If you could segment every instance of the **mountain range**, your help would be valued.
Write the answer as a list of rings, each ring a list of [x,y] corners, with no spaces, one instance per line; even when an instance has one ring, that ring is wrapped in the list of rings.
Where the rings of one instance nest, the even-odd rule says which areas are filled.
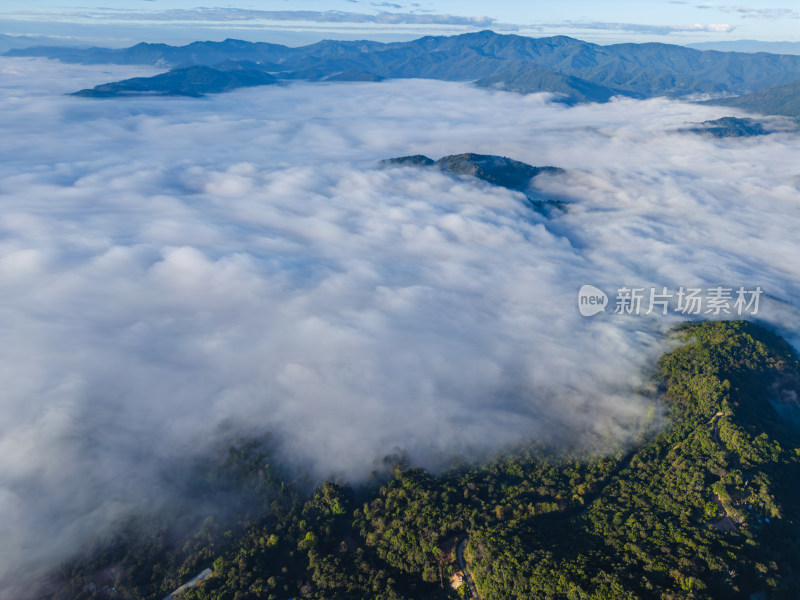
[[[452,81],[478,81],[480,85],[527,93],[545,91],[563,95],[567,102],[604,101],[614,95],[683,97],[700,94],[721,95],[740,95],[800,80],[800,56],[759,53],[700,51],[681,46],[656,43],[599,45],[563,36],[536,38],[483,31],[454,36],[427,36],[408,42],[384,43],[369,41],[325,41],[297,48],[261,42],[256,43],[230,39],[220,42],[196,42],[183,46],[143,43],[125,49],[53,47],[38,47],[9,50],[4,56],[37,56],[84,64],[146,64],[172,69],[201,65],[225,72],[241,68],[236,64],[246,60],[249,69],[262,70],[282,79],[321,81],[336,80],[346,73],[347,80],[376,80],[382,78],[428,78]]]
[[[764,52],[776,54],[800,54],[800,42],[796,41],[763,41],[759,40],[743,39],[744,40],[718,41],[711,41],[688,44],[687,47],[693,48],[699,50],[715,50],[727,52],[731,51],[752,53],[759,52]]]

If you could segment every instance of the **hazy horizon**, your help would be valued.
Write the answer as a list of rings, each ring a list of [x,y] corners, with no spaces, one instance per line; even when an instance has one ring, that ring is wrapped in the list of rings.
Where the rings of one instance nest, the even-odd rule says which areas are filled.
[[[161,0],[148,3],[129,1],[119,2],[111,10],[101,3],[70,6],[48,0],[31,0],[23,10],[18,7],[0,10],[0,33],[47,35],[79,43],[119,46],[131,45],[140,41],[182,43],[198,40],[220,40],[229,37],[294,45],[303,45],[326,39],[375,39],[381,41],[405,41],[426,35],[450,35],[486,29],[535,37],[565,35],[600,44],[655,41],[682,45],[736,39],[790,42],[800,41],[796,26],[800,14],[795,3],[778,0],[766,8],[756,3],[731,5],[714,3],[698,4],[676,0],[650,0],[644,3],[621,0],[599,3],[582,0],[554,3],[512,1],[492,4],[438,0],[434,2],[369,2],[365,0],[335,0],[292,2],[291,6],[268,5],[255,10],[251,5],[200,8],[190,0]]]

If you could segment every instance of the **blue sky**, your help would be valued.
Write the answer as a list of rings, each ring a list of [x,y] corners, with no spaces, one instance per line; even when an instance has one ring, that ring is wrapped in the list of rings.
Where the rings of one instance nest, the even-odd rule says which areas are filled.
[[[751,39],[770,41],[800,41],[800,4],[795,0],[773,0],[740,4],[733,0],[562,0],[493,1],[479,0],[276,0],[256,2],[205,2],[198,0],[27,0],[23,3],[12,0],[0,5],[0,33],[58,35],[70,40],[101,41],[120,44],[139,41],[183,41],[232,37],[296,44],[313,42],[323,38],[401,40],[428,34],[449,34],[485,28],[534,36],[565,34],[600,43],[658,41],[673,43]]]

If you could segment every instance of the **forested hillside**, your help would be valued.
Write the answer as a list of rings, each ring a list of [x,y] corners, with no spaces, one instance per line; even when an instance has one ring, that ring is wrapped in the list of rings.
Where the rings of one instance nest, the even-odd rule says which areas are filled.
[[[145,527],[133,522],[106,546],[88,551],[53,576],[46,598],[161,598],[208,567],[214,575],[180,596],[187,599],[326,598],[456,598],[470,595],[458,576],[457,547],[468,539],[464,554],[481,598],[592,599],[746,598],[761,591],[769,598],[800,598],[800,403],[800,371],[795,353],[780,337],[745,321],[687,324],[676,331],[682,345],[661,357],[654,372],[668,416],[661,431],[644,429],[638,446],[603,457],[533,448],[514,452],[483,465],[457,467],[437,476],[396,460],[389,482],[354,487],[328,482],[314,489],[270,464],[266,444],[240,443],[203,475],[207,489],[234,484],[249,490],[233,518],[222,514],[184,523],[181,536],[168,516]]]

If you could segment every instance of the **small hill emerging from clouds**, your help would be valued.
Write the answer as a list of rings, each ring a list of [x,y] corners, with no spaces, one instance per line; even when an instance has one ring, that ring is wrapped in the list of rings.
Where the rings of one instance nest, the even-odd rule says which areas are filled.
[[[514,190],[523,191],[528,187],[532,179],[541,173],[560,173],[564,171],[558,167],[548,166],[537,167],[505,157],[493,155],[484,155],[472,153],[445,156],[435,161],[423,155],[414,155],[387,159],[380,162],[384,166],[409,166],[432,167],[451,174],[472,176],[492,184]]]
[[[393,158],[383,160],[380,164],[386,166],[431,166],[435,165],[435,161],[424,155],[410,155],[406,156]]]
[[[767,135],[770,133],[761,123],[753,119],[732,117],[723,117],[718,119],[705,121],[685,131],[692,133],[708,135],[719,138],[738,137],[749,137]]]
[[[262,71],[253,69],[239,69],[224,71],[205,66],[196,65],[190,67],[174,69],[166,73],[150,77],[133,78],[117,82],[99,85],[91,89],[86,89],[73,93],[77,96],[101,98],[147,94],[177,96],[190,96],[197,97],[205,94],[229,91],[238,88],[274,84],[278,82],[275,77]]]
[[[731,98],[723,98],[706,101],[707,104],[735,107],[754,113],[768,115],[779,115],[800,118],[800,79],[784,85],[773,87],[737,97]]]

